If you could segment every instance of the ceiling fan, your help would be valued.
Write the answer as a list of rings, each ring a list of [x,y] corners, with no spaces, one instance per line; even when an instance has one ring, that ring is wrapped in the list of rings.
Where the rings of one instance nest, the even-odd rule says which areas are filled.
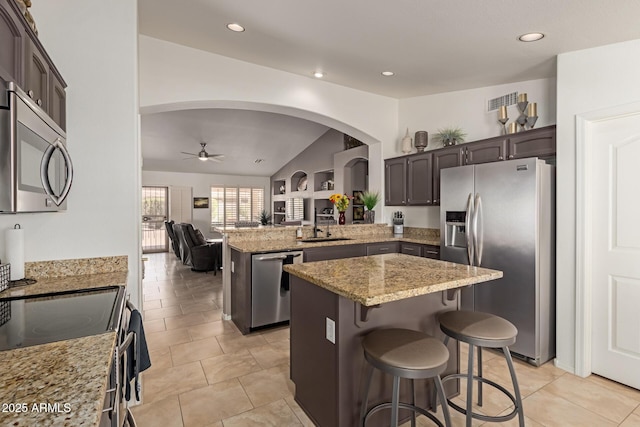
[[[202,161],[206,161],[209,160],[217,162],[221,162],[225,155],[219,154],[210,154],[206,151],[205,146],[206,148],[207,143],[201,142],[200,144],[202,148],[198,153],[181,152],[182,154],[186,154],[194,157],[187,158],[183,160],[186,160],[196,158]]]

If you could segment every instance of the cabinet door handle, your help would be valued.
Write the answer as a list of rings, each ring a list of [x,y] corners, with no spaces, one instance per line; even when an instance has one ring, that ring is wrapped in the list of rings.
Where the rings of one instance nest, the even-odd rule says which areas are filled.
[[[38,106],[42,106],[42,100],[40,99],[39,98],[36,102]]]
[[[427,250],[426,253],[431,254],[438,254],[438,251],[435,251]]]
[[[511,159],[515,158],[514,157],[514,155],[512,154],[508,157]]]
[[[27,94],[30,98],[33,98],[34,94],[33,90],[29,90],[28,89]]]
[[[499,156],[498,159],[499,160],[503,160],[503,156]]]

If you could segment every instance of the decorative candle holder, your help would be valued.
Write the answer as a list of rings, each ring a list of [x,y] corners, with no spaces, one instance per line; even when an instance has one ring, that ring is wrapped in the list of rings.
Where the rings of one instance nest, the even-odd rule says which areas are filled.
[[[502,125],[502,129],[501,134],[506,136],[507,132],[506,123],[507,123],[509,119],[507,115],[507,110],[506,106],[500,106],[499,111],[499,116],[498,120],[501,125]]]
[[[520,101],[517,103],[518,109],[520,112],[520,114],[516,121],[520,126],[520,131],[524,131],[525,130],[525,126],[527,122],[527,116],[526,111],[528,103],[525,98],[525,100],[524,101]]]

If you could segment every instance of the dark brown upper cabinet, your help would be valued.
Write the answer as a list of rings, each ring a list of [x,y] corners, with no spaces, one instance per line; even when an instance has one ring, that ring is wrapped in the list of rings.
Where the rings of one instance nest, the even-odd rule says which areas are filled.
[[[554,158],[556,148],[555,125],[508,135],[501,136],[450,147],[385,160],[385,205],[395,206],[414,205],[440,205],[440,173],[442,169],[464,165],[484,163],[529,157],[536,157],[546,160]]]
[[[424,152],[407,158],[407,205],[433,205],[433,156],[431,152]]]
[[[507,140],[507,137],[499,137],[470,143],[465,145],[465,164],[469,165],[472,164],[477,164],[486,163],[504,160]]]
[[[401,157],[392,159],[385,160],[385,205],[394,206],[399,206],[406,205],[406,187],[407,165],[406,157]]]
[[[27,56],[25,82],[23,89],[36,103],[46,111],[48,111],[49,79],[49,66],[44,53],[35,42],[31,41],[26,46]]]
[[[36,35],[29,26],[14,0],[0,0],[0,77],[4,82],[13,81],[33,99],[61,128],[65,130],[66,120],[66,99],[65,92],[66,84]]]
[[[464,148],[460,146],[454,146],[433,151],[433,205],[440,205],[440,170],[447,168],[459,166],[463,165],[464,159]]]
[[[508,154],[507,159],[515,159],[531,157],[538,157],[544,159],[548,159],[555,156],[556,150],[556,130],[554,125],[510,136],[507,150]]]
[[[0,1],[0,78],[6,81],[15,81],[19,84],[23,83],[24,42],[25,32],[20,17],[16,14],[13,0],[10,3],[6,0]]]

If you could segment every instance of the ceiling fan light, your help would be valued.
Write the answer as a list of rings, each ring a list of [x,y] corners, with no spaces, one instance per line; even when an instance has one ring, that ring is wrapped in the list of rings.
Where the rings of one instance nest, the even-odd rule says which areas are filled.
[[[200,155],[198,158],[199,160],[203,161],[207,161],[208,158],[205,156]]]

